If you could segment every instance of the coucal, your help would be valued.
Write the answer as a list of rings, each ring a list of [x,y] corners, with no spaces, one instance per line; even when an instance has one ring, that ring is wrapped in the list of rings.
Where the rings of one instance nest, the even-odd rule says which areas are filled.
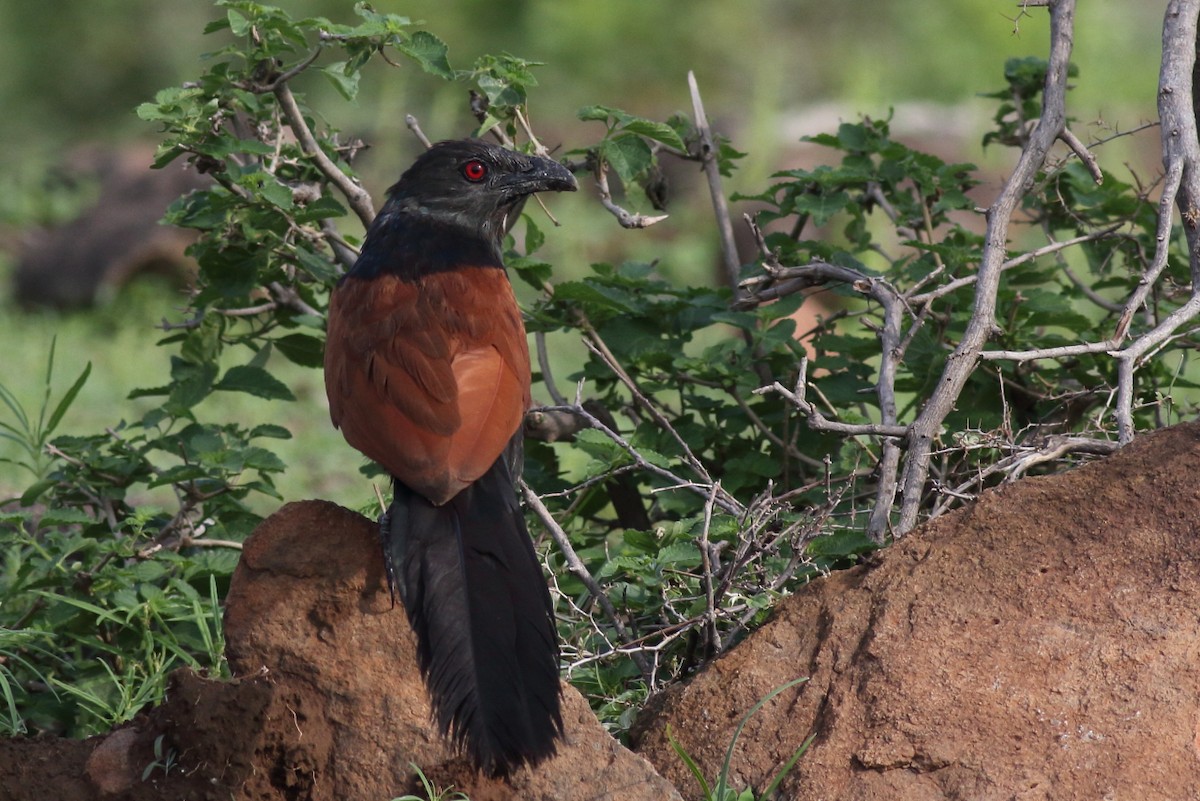
[[[371,225],[356,265],[340,280],[330,299],[324,368],[332,420],[352,446],[384,467],[393,478],[393,499],[380,524],[389,589],[399,593],[418,641],[418,660],[440,729],[485,772],[499,776],[550,757],[563,730],[560,710],[557,637],[549,594],[517,500],[515,484],[522,462],[522,421],[530,402],[530,361],[523,323],[502,259],[502,241],[509,220],[533,192],[576,190],[574,176],[560,163],[507,150],[478,140],[440,142],[423,153],[388,192],[389,199]]]

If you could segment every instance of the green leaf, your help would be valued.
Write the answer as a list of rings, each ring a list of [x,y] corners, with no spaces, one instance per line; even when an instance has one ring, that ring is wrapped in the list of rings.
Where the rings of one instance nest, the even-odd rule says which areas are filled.
[[[701,555],[695,543],[689,542],[674,543],[663,548],[658,553],[657,560],[660,564],[673,566],[685,569],[695,567],[701,564]]]
[[[231,367],[212,389],[218,390],[240,392],[267,399],[275,399],[293,401],[295,397],[288,387],[262,368],[247,365]]]
[[[581,108],[577,113],[578,119],[582,121],[598,121],[607,122],[615,110],[609,107],[601,105],[592,105]]]
[[[359,89],[360,72],[348,69],[348,62],[344,61],[327,66],[320,71],[347,101],[353,101],[357,96]]]
[[[244,36],[248,35],[252,27],[250,22],[242,13],[230,8],[227,12],[227,18],[231,32],[236,36]]]
[[[642,138],[632,135],[620,135],[603,141],[600,150],[601,157],[609,164],[626,185],[634,184],[638,176],[643,174],[652,166],[652,154],[649,147]]]
[[[323,284],[331,284],[340,274],[334,264],[320,255],[302,246],[298,246],[294,254],[301,267],[315,279]]]
[[[532,254],[542,247],[545,240],[544,234],[536,224],[532,216],[524,213],[521,218],[525,223],[525,254]]]
[[[631,133],[638,134],[659,142],[680,151],[686,151],[686,145],[675,130],[666,124],[642,118],[630,118],[623,126],[623,130]]]
[[[448,80],[454,80],[455,74],[448,61],[448,48],[444,41],[433,34],[425,31],[416,31],[407,42],[395,44],[396,48],[417,62],[422,68],[426,72]]]
[[[171,371],[172,381],[170,392],[169,403],[178,410],[188,409],[198,403],[210,394],[219,368],[214,364],[196,364],[174,356],[171,360]]]
[[[317,368],[323,366],[324,343],[316,337],[305,334],[295,333],[273,340],[274,346],[289,360],[301,366]]]
[[[91,372],[92,363],[89,361],[70,389],[66,392],[55,408],[48,421],[44,432],[47,437],[54,432],[65,414],[75,400]]]
[[[282,426],[271,424],[260,424],[251,430],[249,434],[249,438],[265,437],[279,439],[291,439],[292,435],[290,431]]]

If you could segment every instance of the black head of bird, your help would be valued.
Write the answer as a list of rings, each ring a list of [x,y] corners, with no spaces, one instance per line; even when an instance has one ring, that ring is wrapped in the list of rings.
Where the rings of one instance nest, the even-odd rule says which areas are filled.
[[[575,191],[577,186],[574,176],[561,164],[553,160],[512,151],[478,140],[439,142],[424,152],[389,190],[389,207],[383,213],[417,213],[429,220],[470,231],[498,244],[506,230],[506,222],[531,194],[544,191]]]

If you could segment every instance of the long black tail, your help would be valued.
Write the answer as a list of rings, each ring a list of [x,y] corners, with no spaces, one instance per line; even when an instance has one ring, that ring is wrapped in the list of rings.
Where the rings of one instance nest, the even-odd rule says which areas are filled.
[[[489,774],[504,775],[523,764],[535,764],[555,753],[555,739],[562,734],[557,640],[550,597],[516,498],[511,470],[503,454],[483,477],[440,508],[400,483],[394,481],[394,496],[383,532],[385,557],[390,575],[395,575],[407,613],[418,639],[418,661],[432,698],[434,711],[442,732],[470,753],[476,765]]]

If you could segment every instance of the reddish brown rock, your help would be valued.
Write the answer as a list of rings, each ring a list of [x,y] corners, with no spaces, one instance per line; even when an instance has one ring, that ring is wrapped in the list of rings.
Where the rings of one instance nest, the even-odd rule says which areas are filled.
[[[934,522],[883,552],[874,563],[815,582],[783,604],[770,622],[688,684],[669,693],[640,722],[639,749],[691,799],[701,796],[663,736],[666,723],[710,777],[716,775],[737,722],[762,696],[790,679],[807,675],[811,681],[769,703],[746,727],[732,762],[735,784],[761,787],[810,732],[817,740],[782,785],[781,799],[921,799],[1134,799],[1146,801],[1200,797],[1200,425],[1185,425],[1145,436],[1110,458],[1058,476],[1029,479],[985,494],[976,505]]]
[[[621,747],[604,731],[579,693],[564,684],[564,714],[567,736],[556,757],[534,771],[526,770],[505,781],[483,778],[447,747],[431,728],[429,704],[413,658],[415,645],[403,608],[389,603],[375,523],[335,505],[321,502],[290,503],[262,524],[248,543],[228,595],[226,622],[227,652],[235,674],[251,676],[262,669],[275,688],[269,749],[276,755],[274,769],[290,793],[299,790],[303,799],[386,799],[416,789],[410,762],[421,766],[427,776],[442,788],[452,785],[476,801],[513,798],[554,800],[593,797],[618,790],[622,798],[669,799],[679,795],[642,760]]]

